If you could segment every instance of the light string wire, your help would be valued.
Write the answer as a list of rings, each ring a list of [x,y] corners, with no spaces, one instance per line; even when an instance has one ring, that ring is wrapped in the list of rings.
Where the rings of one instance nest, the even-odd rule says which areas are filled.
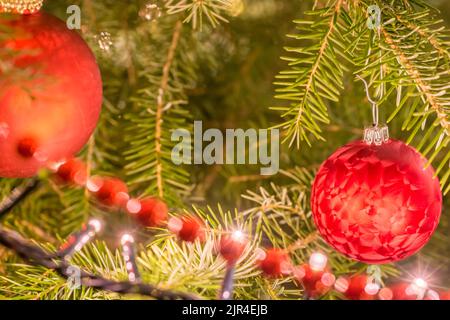
[[[30,263],[48,268],[54,270],[61,276],[66,279],[71,279],[73,276],[72,271],[74,267],[65,259],[54,253],[48,252],[32,242],[26,239],[14,231],[9,230],[0,225],[0,244],[12,250],[22,258]],[[82,286],[123,294],[138,294],[160,300],[200,300],[201,298],[193,294],[169,290],[161,289],[154,285],[128,281],[113,281],[80,269],[80,281]],[[7,205],[0,204],[0,217],[3,216],[19,204],[28,195],[35,190],[38,184],[34,179],[30,182],[13,190],[10,197],[6,199]]]

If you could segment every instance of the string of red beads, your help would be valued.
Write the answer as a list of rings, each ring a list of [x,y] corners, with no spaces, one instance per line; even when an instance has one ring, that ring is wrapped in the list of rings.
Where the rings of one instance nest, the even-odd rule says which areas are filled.
[[[318,253],[312,253],[309,262],[298,266],[294,266],[289,256],[289,252],[284,249],[270,248],[266,250],[260,250],[256,257],[256,262],[263,275],[269,278],[277,278],[292,276],[296,283],[303,287],[306,298],[318,299],[332,290],[342,293],[347,299],[354,300],[439,300],[450,300],[450,292],[436,292],[427,288],[421,281],[409,283],[405,282],[382,288],[369,275],[359,274],[348,277],[341,277],[337,279],[331,272],[325,255]],[[140,224],[146,227],[156,227],[164,225],[182,241],[189,242],[204,241],[206,237],[206,226],[199,218],[190,215],[168,219],[168,206],[163,200],[153,197],[148,197],[141,199],[134,199],[129,196],[126,184],[118,178],[110,177],[87,177],[86,165],[78,159],[71,159],[53,167],[57,181],[61,183],[77,185],[86,187],[102,205],[110,207],[123,209],[136,219]],[[229,266],[234,266],[247,248],[248,241],[241,231],[236,231],[230,234],[223,234],[216,249]]]

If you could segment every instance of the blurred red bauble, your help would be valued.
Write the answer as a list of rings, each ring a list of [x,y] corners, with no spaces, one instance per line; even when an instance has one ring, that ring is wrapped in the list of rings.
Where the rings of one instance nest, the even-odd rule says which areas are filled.
[[[119,179],[115,178],[103,178],[98,182],[99,186],[98,190],[94,192],[96,198],[103,204],[109,206],[125,206],[125,205],[129,198],[127,185]]]
[[[64,22],[48,14],[37,13],[32,15],[0,15],[0,27],[7,30],[7,40],[0,40],[0,59],[4,66],[9,66],[10,70],[6,68],[0,69],[0,155],[0,177],[26,177],[34,175],[49,162],[55,162],[71,157],[82,148],[94,130],[101,110],[102,96],[102,83],[99,69],[94,56],[85,42],[75,31],[69,30]]]
[[[291,262],[289,257],[285,250],[272,248],[266,251],[263,255],[259,262],[259,266],[265,275],[269,277],[276,278],[281,277],[287,274],[291,271]]]
[[[161,200],[154,198],[148,198],[140,200],[140,206],[141,206],[140,210],[136,213],[136,217],[139,222],[144,226],[149,227],[155,227],[160,226],[167,220],[168,214],[168,208],[165,202]]]
[[[237,231],[232,234],[223,236],[220,240],[219,247],[219,252],[224,259],[230,264],[234,264],[241,256],[245,249],[247,244],[247,241],[241,231]]]
[[[431,166],[424,170],[427,161],[416,150],[400,141],[391,140],[380,145],[369,145],[362,141],[353,142],[339,149],[322,164],[315,179],[312,190],[311,203],[315,223],[323,238],[338,251],[354,259],[364,262],[374,264],[386,263],[401,260],[415,253],[425,245],[438,225],[442,204],[442,196],[438,179],[433,177],[434,172]]]
[[[56,176],[58,177],[58,180],[64,183],[73,183],[77,184],[82,185],[86,182],[87,176],[87,169],[85,163],[80,160],[73,158],[59,166],[56,172]]]
[[[205,238],[205,229],[203,223],[198,219],[194,217],[187,216],[180,218],[173,218],[169,220],[168,227],[170,231],[174,233],[178,236],[180,240],[188,242],[193,242],[197,240],[203,241]]]

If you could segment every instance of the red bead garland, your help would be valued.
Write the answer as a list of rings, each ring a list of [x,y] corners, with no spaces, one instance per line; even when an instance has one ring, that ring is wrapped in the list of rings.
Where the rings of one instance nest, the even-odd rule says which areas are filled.
[[[128,199],[128,189],[125,183],[119,179],[115,178],[105,178],[100,181],[100,185],[99,190],[94,193],[96,198],[103,204],[107,206],[121,206],[125,205],[125,204]]]
[[[168,208],[165,202],[156,198],[146,198],[139,201],[141,206],[140,210],[136,214],[136,218],[143,226],[150,227],[155,227],[163,225],[166,221],[168,216]]]
[[[186,216],[179,218],[172,218],[169,222],[169,228],[173,233],[177,234],[178,238],[183,241],[189,242],[193,242],[197,240],[204,241],[205,237],[205,228],[203,224],[200,220],[195,217]]]
[[[263,273],[265,275],[269,277],[276,278],[281,277],[287,274],[292,271],[292,267],[290,259],[286,251],[285,250],[272,248],[263,253],[261,258],[259,262],[259,266]]]
[[[87,169],[85,163],[77,159],[71,159],[59,166],[56,172],[56,175],[61,182],[66,183],[71,183],[81,185],[85,184],[87,180]]]
[[[234,264],[240,258],[246,247],[247,242],[241,231],[237,231],[232,234],[221,237],[219,245],[219,252],[224,259],[230,264]]]
[[[319,298],[329,292],[334,285],[336,290],[343,293],[348,299],[357,300],[404,300],[421,299],[434,300],[438,299],[445,300],[450,299],[450,292],[436,292],[428,289],[422,279],[417,279],[412,283],[400,283],[389,287],[381,288],[366,275],[362,274],[346,278],[342,277],[336,280],[333,274],[329,270],[326,256],[320,253],[312,253],[309,264],[293,267],[287,250],[271,248],[262,253],[256,261],[264,276],[271,278],[277,278],[291,274],[297,282],[303,286],[307,297],[312,298]],[[94,177],[86,180],[87,172],[86,165],[78,159],[72,159],[53,167],[56,177],[59,182],[86,186],[103,205],[126,209],[138,222],[147,227],[154,227],[163,225],[166,221],[168,216],[168,208],[164,201],[153,197],[146,198],[139,200],[130,198],[126,184],[119,179],[110,177]],[[206,235],[205,225],[196,217],[192,216],[172,217],[167,224],[168,229],[177,235],[180,240],[188,242],[203,241]],[[222,235],[218,244],[218,252],[232,267],[242,255],[247,245],[248,241],[241,231]]]

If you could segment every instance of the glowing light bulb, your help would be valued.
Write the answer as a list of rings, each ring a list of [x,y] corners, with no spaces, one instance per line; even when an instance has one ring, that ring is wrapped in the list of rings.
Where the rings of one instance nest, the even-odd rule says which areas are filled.
[[[433,290],[428,290],[427,294],[427,298],[431,300],[440,300],[440,296],[439,296],[438,292],[437,292]]]
[[[233,232],[231,236],[234,241],[239,242],[243,242],[245,238],[245,236],[243,232],[239,230],[237,230]]]
[[[420,278],[416,278],[415,280],[414,278],[413,284],[418,288],[422,290],[423,290],[427,289],[428,285],[426,281],[424,279]]]
[[[382,288],[379,292],[378,297],[379,295],[380,300],[392,300],[393,298],[393,293],[391,289],[387,288]]]
[[[121,239],[121,244],[124,245],[128,243],[134,243],[134,237],[129,234],[124,234]]]
[[[349,286],[349,281],[346,279],[342,277],[339,277],[336,281],[334,285],[335,289],[339,292],[343,293],[347,291]]]
[[[174,217],[172,218],[170,218],[167,225],[169,230],[174,233],[178,233],[183,227],[183,222],[181,219]]]
[[[376,283],[367,283],[364,289],[365,292],[369,295],[376,295],[380,289],[380,286]]]
[[[322,284],[328,287],[332,287],[336,280],[336,279],[334,275],[330,273],[327,272],[322,275],[321,280]]]
[[[127,211],[132,214],[136,214],[139,213],[142,207],[140,201],[136,199],[131,199],[127,202],[126,207]]]
[[[92,177],[94,178],[89,178],[86,183],[86,188],[91,192],[98,192],[102,186],[103,184],[103,182],[97,177]]]
[[[261,261],[265,259],[267,255],[265,251],[262,249],[261,248],[257,248],[255,251],[255,255],[256,259],[257,260]]]
[[[316,271],[322,271],[326,268],[327,262],[327,258],[324,254],[316,252],[312,254],[309,260],[309,264],[312,269]]]
[[[96,219],[91,219],[88,223],[89,225],[93,227],[96,233],[100,232],[102,228],[102,224],[100,220]]]

